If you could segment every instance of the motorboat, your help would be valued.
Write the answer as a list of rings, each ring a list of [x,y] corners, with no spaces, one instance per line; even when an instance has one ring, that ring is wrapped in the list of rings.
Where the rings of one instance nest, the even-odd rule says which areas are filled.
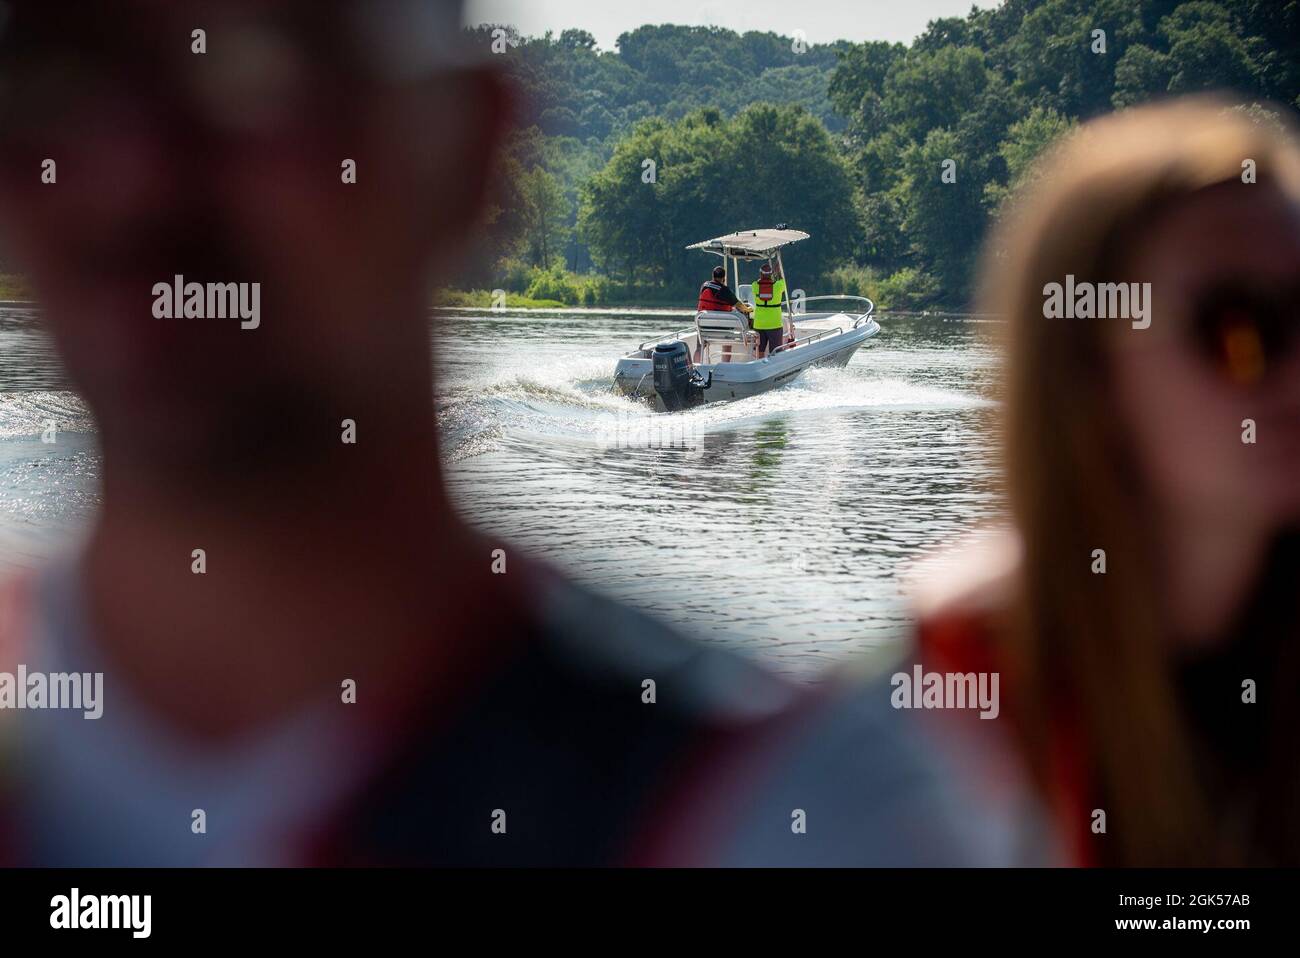
[[[693,325],[645,342],[617,361],[614,384],[619,393],[652,402],[660,411],[676,411],[706,402],[740,399],[763,393],[790,383],[811,366],[845,366],[858,348],[881,330],[873,316],[874,304],[868,297],[829,294],[809,297],[794,288],[783,302],[783,343],[761,359],[756,355],[757,335],[750,327],[748,317],[738,309],[697,311]],[[773,262],[779,276],[786,277],[781,257],[782,247],[810,238],[807,233],[782,226],[738,232],[686,246],[721,256],[738,299],[754,305],[753,283],[741,283],[740,263]],[[807,308],[812,302],[824,307],[842,303],[844,308]]]

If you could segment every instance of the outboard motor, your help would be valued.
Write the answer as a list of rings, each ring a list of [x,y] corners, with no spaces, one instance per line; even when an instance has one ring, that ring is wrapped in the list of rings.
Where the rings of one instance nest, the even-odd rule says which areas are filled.
[[[655,345],[652,361],[654,389],[667,411],[672,412],[695,406],[703,402],[705,389],[709,388],[712,376],[702,376],[692,366],[687,345],[680,340]]]

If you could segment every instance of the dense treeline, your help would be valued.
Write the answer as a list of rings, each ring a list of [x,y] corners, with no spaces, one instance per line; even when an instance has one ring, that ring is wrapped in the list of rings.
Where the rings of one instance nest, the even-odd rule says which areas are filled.
[[[733,229],[786,222],[815,236],[791,251],[787,264],[805,287],[828,283],[841,292],[866,292],[895,307],[965,303],[980,241],[1003,201],[1045,146],[1084,118],[1158,97],[1209,89],[1232,90],[1269,123],[1268,110],[1300,111],[1300,0],[1007,0],[998,8],[933,21],[910,46],[880,42],[807,45],[791,37],[699,27],[647,26],[620,36],[616,51],[601,51],[583,30],[529,39],[512,36],[505,58],[533,104],[531,123],[513,136],[485,241],[490,253],[473,283],[566,302],[667,301],[688,298],[712,262],[682,249],[687,243]]]

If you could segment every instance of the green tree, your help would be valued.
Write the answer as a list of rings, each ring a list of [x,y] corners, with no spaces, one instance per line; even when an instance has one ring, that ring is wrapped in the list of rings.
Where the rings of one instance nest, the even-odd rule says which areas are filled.
[[[684,250],[687,244],[732,230],[785,223],[811,232],[813,239],[792,250],[792,267],[798,265],[800,282],[813,282],[821,271],[850,255],[861,242],[859,218],[852,202],[853,185],[846,166],[823,125],[801,107],[780,107],[764,104],[750,107],[729,122],[717,110],[701,109],[672,124],[659,120],[645,121],[617,146],[609,163],[583,187],[579,227],[597,262],[626,276],[657,281],[672,289],[694,288],[702,267],[698,254]],[[655,183],[644,182],[644,159],[655,161]]]
[[[1240,36],[1238,22],[1226,8],[1204,0],[1198,0],[1179,6],[1160,22],[1159,33],[1167,39],[1169,64],[1172,72],[1168,85],[1170,92],[1181,93],[1206,89],[1231,88],[1248,93],[1260,92],[1263,68],[1254,55],[1261,47],[1257,38],[1247,39]]]
[[[1004,161],[1007,172],[1007,181],[990,183],[986,188],[986,205],[995,209],[1001,206],[1009,195],[1033,182],[1040,173],[1036,161],[1052,144],[1075,128],[1075,122],[1048,107],[1036,106],[1022,119],[1011,125],[1004,140],[999,144],[997,151]]]
[[[945,295],[957,301],[966,294],[979,245],[977,238],[982,236],[988,220],[983,200],[983,184],[965,172],[973,164],[959,136],[948,129],[933,129],[922,143],[909,146],[903,158],[907,186],[901,196],[904,206],[904,227],[922,266],[940,280]],[[950,182],[943,177],[947,169],[956,177]]]
[[[801,107],[779,107],[762,103],[745,109],[733,122],[728,164],[735,173],[728,190],[734,198],[734,228],[774,225],[783,222],[810,233],[812,238],[790,249],[786,261],[798,283],[815,284],[826,271],[852,253],[861,243],[861,222],[853,206],[854,186],[847,167],[823,125]]]
[[[558,44],[561,48],[569,50],[579,50],[594,51],[596,44],[595,38],[590,32],[579,29],[567,29],[561,32]]]
[[[1173,71],[1168,55],[1141,43],[1130,45],[1116,65],[1112,104],[1118,108],[1139,104],[1167,91]]]
[[[667,219],[657,178],[675,156],[674,131],[670,124],[660,119],[650,119],[638,124],[631,133],[619,142],[605,167],[593,175],[582,187],[578,227],[597,265],[630,281],[634,273],[645,275],[648,270],[658,270],[653,278],[661,282],[666,278],[664,262],[669,254],[663,227]],[[642,177],[650,172],[643,164],[647,160],[654,164],[655,182],[646,182]],[[715,127],[721,124],[721,117],[716,113],[700,121]]]
[[[848,133],[854,138],[864,142],[883,132],[887,124],[882,101],[886,76],[896,63],[903,58],[907,48],[902,44],[879,41],[857,44],[841,52],[836,66],[827,86],[829,100],[838,113],[847,118]]]
[[[921,142],[930,131],[955,125],[972,98],[980,95],[992,78],[983,53],[974,47],[945,47],[931,52],[909,53],[891,68],[884,83],[883,107],[890,124],[912,140]]]
[[[1142,39],[1142,6],[1129,0],[1048,0],[1026,14],[1007,46],[1015,76],[1014,89],[1034,102],[1040,102],[1068,115],[1087,117],[1109,110],[1113,93],[1115,64],[1123,57],[1129,43]],[[1098,52],[1103,38],[1106,50]]]
[[[566,237],[570,206],[558,179],[542,167],[536,166],[522,174],[519,179],[520,214],[523,238],[526,246],[529,262],[543,269],[549,268],[561,253]]]

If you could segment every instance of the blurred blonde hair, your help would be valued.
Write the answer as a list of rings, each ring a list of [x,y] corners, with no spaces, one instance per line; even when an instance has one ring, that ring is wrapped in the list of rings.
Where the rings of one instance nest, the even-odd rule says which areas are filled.
[[[1002,440],[1010,509],[1024,548],[1016,599],[1002,635],[1017,697],[1021,733],[1039,782],[1050,783],[1063,720],[1080,744],[1093,798],[1106,809],[1109,833],[1099,845],[1106,863],[1161,865],[1233,862],[1258,850],[1214,839],[1216,815],[1198,775],[1200,748],[1182,713],[1164,642],[1143,484],[1128,450],[1109,382],[1103,329],[1108,323],[1047,321],[1043,317],[1044,286],[1073,274],[1077,282],[1132,282],[1129,246],[1161,210],[1209,187],[1236,183],[1245,191],[1276,187],[1300,202],[1300,151],[1285,124],[1263,111],[1249,112],[1216,98],[1196,97],[1126,110],[1094,121],[1067,135],[1038,162],[1036,182],[1009,208],[987,247],[982,278],[982,309],[1007,318],[1009,338]],[[1091,574],[1091,554],[1104,547],[1110,575]],[[1259,184],[1242,183],[1243,161],[1254,160]],[[1294,839],[1297,810],[1291,807],[1280,824]],[[1294,762],[1284,772],[1295,781]]]

